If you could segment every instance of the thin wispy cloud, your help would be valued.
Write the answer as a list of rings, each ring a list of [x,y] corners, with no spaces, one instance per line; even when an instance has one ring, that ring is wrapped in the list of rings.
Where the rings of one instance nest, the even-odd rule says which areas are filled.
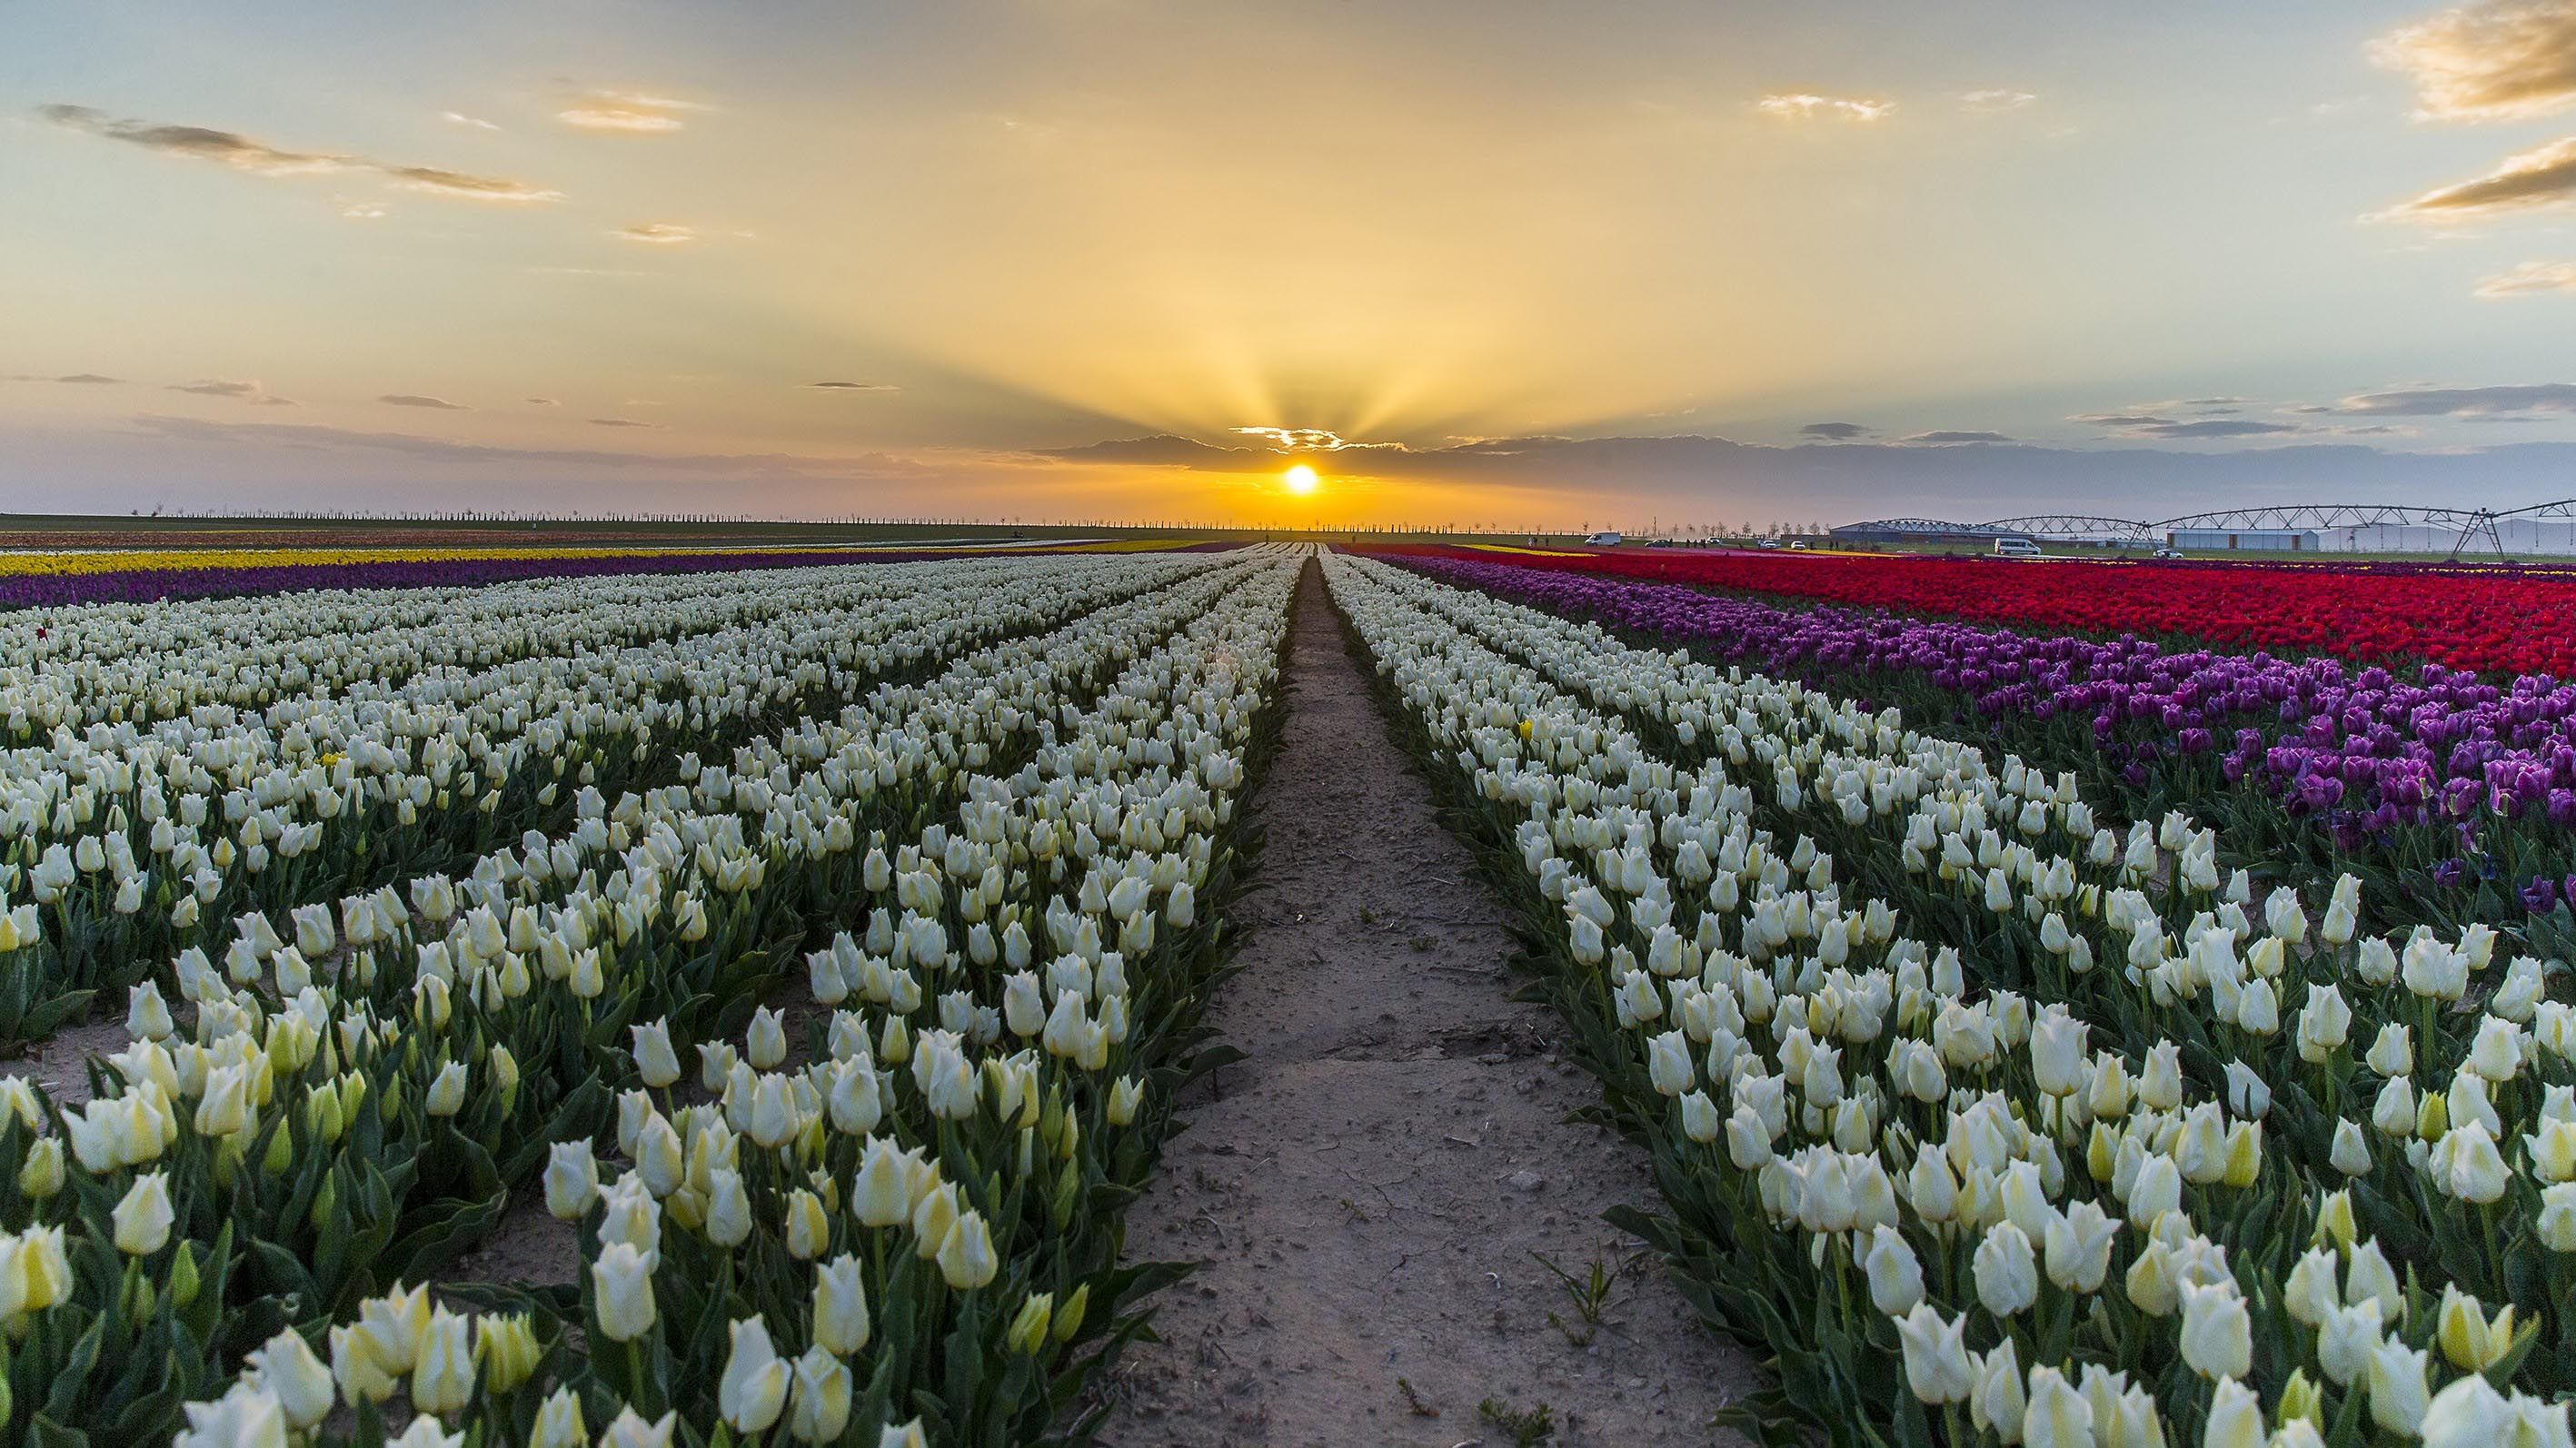
[[[2302,431],[2297,425],[2227,417],[2177,418],[2154,412],[2080,414],[2069,420],[2125,436],[2174,440],[2215,440],[2277,435]]]
[[[592,418],[588,420],[592,425],[611,428],[657,428],[659,424],[639,420],[619,418]]]
[[[901,390],[896,385],[879,382],[847,380],[825,380],[803,384],[808,389],[851,392],[891,392]]]
[[[553,398],[532,396],[525,398],[524,402],[528,405],[544,407],[560,406],[559,400]]]
[[[2492,121],[2526,119],[2558,113],[2576,104],[2576,0],[2489,0],[2444,11],[2393,31],[2371,44],[2370,55],[2377,63],[2408,75],[2417,89],[2419,118],[2440,121]]]
[[[1927,445],[1955,445],[2008,443],[2014,441],[2010,436],[1998,432],[1977,430],[1934,430],[1908,435],[1900,440],[1905,443]]]
[[[2576,195],[2576,137],[2566,137],[2508,157],[2486,175],[2424,193],[2391,209],[2384,215],[2406,220],[2451,222],[2489,215],[2557,207]]]
[[[471,128],[497,132],[503,128],[491,121],[451,110],[441,113],[441,118],[451,123]]]
[[[2395,389],[2346,397],[2336,410],[2344,413],[2381,416],[2439,416],[2486,417],[2520,413],[2576,414],[2576,384],[2555,383],[2469,387],[2427,387]]]
[[[660,246],[677,246],[687,244],[697,240],[697,232],[691,227],[677,224],[648,222],[623,227],[611,233],[614,237],[633,243]]]
[[[1965,92],[1959,98],[1962,108],[1973,113],[1996,113],[2024,109],[2039,99],[2035,93],[2009,89],[1982,89]]]
[[[356,220],[375,220],[384,218],[388,213],[383,206],[372,203],[359,203],[345,207],[341,214],[344,218]]]
[[[691,114],[710,112],[715,108],[703,103],[650,94],[609,90],[590,90],[558,113],[558,119],[566,125],[589,131],[635,134],[666,134],[683,130]]]
[[[244,401],[266,406],[293,406],[292,400],[267,393],[259,382],[227,379],[201,379],[190,383],[170,384],[167,390],[195,395]]]
[[[80,385],[111,385],[120,383],[121,379],[94,373],[77,373],[65,375],[26,374],[12,374],[0,377],[0,381],[17,382],[35,382]]]
[[[1767,115],[1792,120],[1833,119],[1863,123],[1873,122],[1886,118],[1896,107],[1895,101],[1872,98],[1838,97],[1809,93],[1772,93],[1761,97],[1755,104],[1757,109]]]
[[[169,155],[207,161],[247,175],[274,178],[350,173],[374,173],[400,188],[453,198],[510,203],[561,201],[560,192],[519,181],[422,166],[394,164],[350,153],[292,150],[270,145],[235,132],[188,125],[171,125],[116,117],[84,105],[53,104],[40,107],[37,114],[53,123],[88,134]]]
[[[2474,288],[2474,295],[2488,300],[2540,294],[2576,292],[2576,261],[2531,261],[2522,263],[2508,271],[2481,279]]]
[[[434,396],[415,394],[386,394],[377,399],[380,403],[393,406],[450,411],[466,411],[472,410],[464,405]]]
[[[1863,425],[1846,421],[1828,421],[1807,424],[1799,430],[1801,436],[1812,439],[1837,442],[1849,441],[1868,435],[1872,430]]]

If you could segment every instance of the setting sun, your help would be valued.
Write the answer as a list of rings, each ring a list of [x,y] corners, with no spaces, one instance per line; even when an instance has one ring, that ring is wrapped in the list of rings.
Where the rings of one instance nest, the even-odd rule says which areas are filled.
[[[1299,496],[1308,496],[1316,492],[1320,485],[1320,478],[1314,468],[1305,464],[1298,464],[1288,469],[1283,476],[1283,484],[1289,493]]]

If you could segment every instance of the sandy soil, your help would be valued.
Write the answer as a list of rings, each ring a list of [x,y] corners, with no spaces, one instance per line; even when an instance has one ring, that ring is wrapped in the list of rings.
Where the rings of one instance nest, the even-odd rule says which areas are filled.
[[[59,1106],[67,1110],[88,1102],[91,1094],[86,1062],[92,1056],[105,1056],[124,1050],[132,1039],[126,1032],[122,1012],[111,1014],[103,1010],[92,1020],[63,1026],[43,1042],[31,1044],[25,1056],[0,1062],[0,1075],[23,1076],[44,1089]]]
[[[1254,928],[1211,1023],[1251,1058],[1221,1072],[1183,1106],[1190,1123],[1130,1220],[1131,1253],[1205,1264],[1154,1304],[1161,1342],[1132,1348],[1107,1387],[1115,1408],[1102,1440],[1119,1448],[1513,1444],[1515,1432],[1480,1409],[1551,1413],[1556,1446],[1698,1444],[1718,1441],[1711,1415],[1754,1382],[1754,1368],[1697,1323],[1641,1245],[1599,1220],[1606,1207],[1651,1199],[1641,1156],[1611,1133],[1566,1118],[1597,1099],[1591,1080],[1556,1053],[1557,1020],[1541,1006],[1511,1003],[1501,904],[1471,875],[1469,854],[1438,825],[1427,789],[1389,738],[1312,570],[1298,592],[1286,743],[1255,804],[1271,841],[1241,913]],[[1577,1278],[1616,1273],[1596,1325],[1540,1258]]]

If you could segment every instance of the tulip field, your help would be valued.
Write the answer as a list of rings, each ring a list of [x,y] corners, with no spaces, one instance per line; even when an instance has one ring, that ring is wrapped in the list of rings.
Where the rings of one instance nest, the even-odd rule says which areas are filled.
[[[1652,1171],[1655,1209],[1619,1211],[1702,1319],[1765,1365],[1766,1386],[1705,1428],[1781,1443],[2129,1448],[2568,1448],[2576,1327],[2576,688],[2510,671],[2567,645],[2389,632],[2368,650],[2160,626],[2136,638],[2136,590],[2064,607],[2004,588],[1944,607],[1918,578],[1879,598],[1840,568],[1788,603],[1761,578],[1628,577],[1552,555],[1262,545],[1221,550],[1032,550],[1013,556],[661,555],[364,563],[372,572],[284,577],[263,563],[146,596],[126,582],[0,614],[0,1052],[39,1053],[73,1028],[114,1033],[74,1089],[0,1077],[0,1444],[216,1448],[698,1448],[765,1443],[937,1448],[1086,1443],[1103,1428],[1103,1380],[1150,1332],[1151,1294],[1188,1270],[1131,1253],[1122,1214],[1153,1183],[1181,1090],[1230,1058],[1203,1023],[1258,849],[1250,817],[1287,708],[1292,602],[1315,572],[1398,742],[1478,856],[1564,1040]],[[568,1281],[487,1280],[464,1270],[518,1203],[578,1244]],[[2426,580],[2393,574],[2353,606],[2397,612]]]
[[[1337,556],[1324,562],[1331,589],[1421,760],[1495,863],[1542,975],[1626,1128],[1652,1151],[1664,1211],[1636,1217],[1710,1321],[1768,1356],[1777,1387],[1740,1407],[1737,1426],[1784,1440],[1820,1428],[1839,1444],[1990,1442],[2034,1445],[2565,1444],[2576,1375],[2576,1026],[2563,961],[2521,953],[2489,922],[2374,929],[2387,914],[2354,874],[2319,880],[2268,868],[2229,828],[2182,810],[2118,820],[2077,779],[1913,728],[1900,712],[1653,646],[1451,581],[1522,593],[1510,573]]]
[[[7,1034],[23,1044],[86,1012],[121,1010],[130,1044],[94,1061],[79,1104],[1,1079],[0,1412],[14,1444],[1024,1443],[1046,1436],[1156,1271],[1120,1262],[1116,1207],[1151,1169],[1171,1088],[1196,1067],[1194,1021],[1234,876],[1236,803],[1267,748],[1295,549],[823,565],[63,609],[6,622]],[[574,1284],[450,1283],[443,1273],[498,1222],[517,1191],[579,1229],[582,1265]]]

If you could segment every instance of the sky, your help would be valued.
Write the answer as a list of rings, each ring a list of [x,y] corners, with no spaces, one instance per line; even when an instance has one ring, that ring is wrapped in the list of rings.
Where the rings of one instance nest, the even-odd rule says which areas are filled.
[[[0,0],[0,509],[58,511],[338,509],[1629,528],[2084,511],[2152,521],[2208,507],[2288,501],[2429,501],[2506,506],[2576,493],[2576,0],[2035,3],[1027,0],[350,4]]]

